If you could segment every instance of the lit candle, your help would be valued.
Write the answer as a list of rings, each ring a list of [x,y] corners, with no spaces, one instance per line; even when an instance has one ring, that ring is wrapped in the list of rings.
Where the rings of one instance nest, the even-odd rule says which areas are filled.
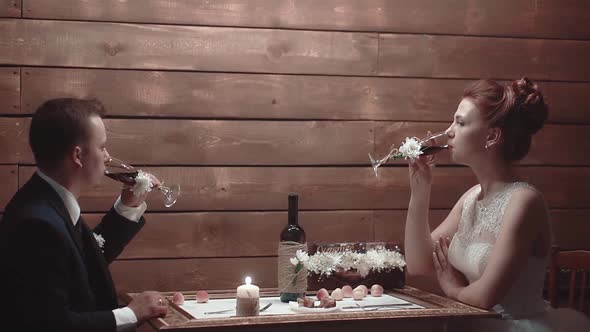
[[[259,287],[251,284],[252,280],[248,275],[245,279],[245,285],[242,285],[237,288],[237,296],[243,298],[258,298],[259,296]]]
[[[259,312],[259,287],[251,284],[251,277],[245,277],[245,285],[240,285],[237,289],[236,316],[257,316]]]

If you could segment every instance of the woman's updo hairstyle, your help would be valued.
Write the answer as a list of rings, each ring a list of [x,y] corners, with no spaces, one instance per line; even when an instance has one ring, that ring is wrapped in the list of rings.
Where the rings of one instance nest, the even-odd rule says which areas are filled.
[[[492,80],[480,80],[467,87],[464,91],[463,98],[470,98],[478,108],[491,127],[497,127],[501,129],[503,136],[503,150],[505,161],[517,161],[525,157],[530,148],[532,136],[542,128],[548,116],[548,108],[536,84],[525,77],[509,83],[504,87]]]

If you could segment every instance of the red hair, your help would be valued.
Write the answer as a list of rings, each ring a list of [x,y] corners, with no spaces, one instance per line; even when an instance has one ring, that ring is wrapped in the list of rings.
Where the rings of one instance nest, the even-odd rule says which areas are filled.
[[[479,80],[469,86],[464,90],[463,97],[471,99],[480,111],[490,126],[500,128],[503,136],[503,149],[504,159],[508,161],[517,161],[525,157],[530,148],[532,136],[543,127],[548,115],[548,108],[536,84],[525,77],[519,80],[513,81],[503,86],[492,80]]]

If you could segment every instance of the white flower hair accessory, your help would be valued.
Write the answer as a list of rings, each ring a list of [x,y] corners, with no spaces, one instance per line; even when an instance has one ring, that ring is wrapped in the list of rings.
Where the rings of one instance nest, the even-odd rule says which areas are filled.
[[[149,174],[149,173],[139,170],[137,175],[135,178],[135,184],[129,189],[132,191],[135,196],[139,196],[143,194],[152,190],[153,184],[152,180]]]
[[[106,241],[102,235],[101,234],[97,234],[93,232],[94,237],[98,245],[102,252],[104,252],[104,246]]]

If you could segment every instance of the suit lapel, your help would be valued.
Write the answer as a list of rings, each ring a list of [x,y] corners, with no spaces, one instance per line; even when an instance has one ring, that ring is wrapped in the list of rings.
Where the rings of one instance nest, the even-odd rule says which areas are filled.
[[[98,304],[104,308],[110,309],[118,307],[116,294],[113,282],[105,259],[99,248],[92,232],[81,218],[77,221],[80,225],[80,230],[76,229],[67,210],[64,203],[58,193],[48,183],[35,173],[30,181],[31,188],[33,192],[40,193],[45,197],[47,201],[62,219],[71,238],[77,248],[82,268],[81,272],[86,275],[88,282],[95,285],[98,288],[93,291],[96,300],[101,299]]]
[[[117,307],[117,299],[113,281],[110,273],[108,269],[108,265],[96,240],[92,231],[80,217],[79,223],[81,224],[81,237],[86,249],[87,264],[94,264],[102,277],[96,280],[105,280],[103,286],[108,294],[107,301],[112,302],[108,304]]]
[[[70,215],[67,210],[62,199],[52,187],[44,180],[35,173],[32,179],[35,185],[46,192],[45,196],[49,202],[56,211],[62,218],[65,224],[67,229],[77,248],[81,257],[84,257],[84,254],[82,240],[79,232],[75,228],[71,219]]]
[[[108,266],[102,254],[102,249],[99,247],[97,242],[92,231],[85,223],[81,217],[79,221],[81,224],[81,231],[83,240],[87,248],[93,249],[87,254],[92,254],[101,267],[105,274],[108,269]]]

